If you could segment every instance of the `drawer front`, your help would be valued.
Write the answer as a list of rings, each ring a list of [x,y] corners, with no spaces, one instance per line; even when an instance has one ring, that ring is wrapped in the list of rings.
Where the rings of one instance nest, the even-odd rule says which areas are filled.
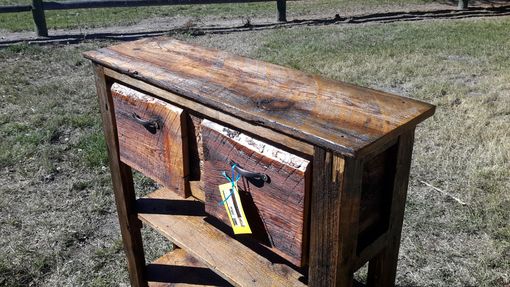
[[[236,163],[243,169],[269,175],[269,182],[262,185],[258,182],[252,182],[243,177],[238,183],[241,200],[249,224],[254,234],[248,236],[253,237],[273,251],[297,266],[302,266],[305,262],[307,203],[307,197],[310,184],[309,179],[310,162],[307,160],[207,120],[203,120],[201,128],[204,159],[203,178],[205,193],[205,207],[207,213],[230,225],[227,213],[224,206],[217,204],[222,201],[218,186],[228,182],[222,175],[223,170],[230,176],[230,160]]]
[[[187,161],[185,157],[187,153],[186,126],[185,116],[183,110],[168,103],[125,86],[115,83],[111,88],[114,105],[121,160],[150,178],[184,196],[186,191]]]

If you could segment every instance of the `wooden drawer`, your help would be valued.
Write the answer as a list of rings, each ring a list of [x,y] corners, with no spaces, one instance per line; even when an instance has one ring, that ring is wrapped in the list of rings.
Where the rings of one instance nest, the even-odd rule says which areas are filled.
[[[186,122],[183,110],[168,103],[115,82],[111,88],[114,105],[116,123],[119,143],[120,160],[161,184],[172,189],[179,194],[185,196],[186,186],[185,182],[188,171],[186,158],[187,152],[187,146],[186,131]]]
[[[310,161],[247,136],[243,134],[204,119],[201,126],[204,158],[203,178],[205,193],[205,207],[207,213],[230,225],[228,217],[224,206],[217,204],[222,201],[218,186],[228,182],[222,175],[223,170],[230,174],[230,160],[236,163],[243,169],[269,175],[269,183],[250,181],[243,177],[238,183],[242,204],[253,234],[249,235],[255,238],[273,251],[297,266],[304,266],[306,259],[306,241],[308,193],[310,186]]]

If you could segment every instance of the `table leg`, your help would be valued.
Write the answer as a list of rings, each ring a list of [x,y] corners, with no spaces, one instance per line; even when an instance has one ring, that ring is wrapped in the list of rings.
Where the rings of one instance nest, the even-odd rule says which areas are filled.
[[[394,286],[396,276],[398,257],[405,206],[406,201],[413,146],[414,138],[414,130],[404,134],[399,137],[398,147],[397,160],[391,205],[388,240],[384,249],[369,262],[367,286],[380,287]]]
[[[148,285],[144,277],[145,263],[142,240],[140,230],[142,225],[137,216],[135,204],[136,202],[131,168],[120,161],[118,140],[113,107],[113,102],[110,89],[111,84],[106,78],[102,67],[95,65],[95,75],[96,85],[103,125],[107,146],[114,193],[120,227],[124,245],[124,249],[127,257],[131,285],[136,287]]]

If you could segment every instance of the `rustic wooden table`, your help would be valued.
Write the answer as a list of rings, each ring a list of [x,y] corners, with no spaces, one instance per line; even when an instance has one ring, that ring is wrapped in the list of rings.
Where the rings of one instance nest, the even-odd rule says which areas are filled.
[[[133,286],[173,286],[177,284],[228,286],[352,286],[354,272],[368,262],[368,286],[393,286],[395,278],[414,136],[415,125],[434,114],[434,106],[411,99],[310,75],[287,68],[192,45],[162,37],[121,44],[84,53],[93,62],[119,220]],[[223,183],[221,170],[230,171],[232,162],[238,163],[236,171],[245,175],[239,183],[240,197],[253,231],[253,235],[233,236],[224,208],[217,204],[219,197],[218,184]],[[140,232],[141,222],[157,230],[179,247],[146,266]],[[135,199],[131,167],[160,183],[162,188],[143,198]],[[260,182],[260,174],[266,175],[268,180]]]

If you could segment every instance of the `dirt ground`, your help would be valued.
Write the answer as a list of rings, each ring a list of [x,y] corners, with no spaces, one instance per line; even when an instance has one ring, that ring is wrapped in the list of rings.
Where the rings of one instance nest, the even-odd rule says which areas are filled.
[[[77,29],[53,29],[49,31],[49,35],[55,37],[75,36],[78,35],[85,37],[93,35],[110,34],[118,35],[129,34],[143,34],[152,35],[157,30],[161,34],[178,29],[184,29],[205,27],[209,28],[230,27],[239,27],[245,25],[248,20],[252,24],[266,24],[275,22],[275,16],[249,17],[226,17],[222,15],[184,16],[178,15],[171,17],[154,17],[146,19],[132,25],[113,26],[89,28],[87,27],[81,27]],[[443,3],[409,4],[403,4],[397,5],[393,4],[372,6],[365,7],[356,5],[346,7],[341,10],[323,9],[309,9],[312,11],[297,11],[293,13],[289,10],[288,17],[288,21],[299,20],[330,19],[334,18],[337,14],[343,17],[347,17],[371,14],[398,12],[421,11],[434,11],[448,9],[455,7],[450,3],[445,2]],[[21,41],[33,41],[38,39],[37,35],[32,31],[10,32],[0,27],[0,43],[4,42]],[[476,6],[490,7],[485,2]]]
[[[510,282],[510,103],[510,16],[498,17],[350,25],[302,26],[230,33],[197,35],[185,31],[173,35],[180,39],[279,64],[331,78],[383,90],[437,104],[436,115],[419,126],[417,132],[397,277],[397,286],[508,286]],[[128,286],[128,277],[115,210],[91,67],[80,52],[113,44],[113,40],[103,39],[67,45],[59,44],[40,46],[18,44],[0,51],[0,286]],[[152,19],[133,26],[70,31],[50,31],[50,33],[119,33],[144,32],[175,27],[237,25],[245,23],[246,19],[196,18],[183,17],[174,19]],[[148,228],[144,228],[147,261],[153,260],[172,247],[167,241]],[[155,188],[151,181],[135,174],[137,194],[142,195]],[[333,17],[338,11],[321,11],[297,16],[310,19]],[[380,8],[385,11],[415,10],[424,6],[403,5]],[[2,34],[2,40],[33,37],[31,32]],[[252,23],[270,22],[273,18],[250,19]],[[443,4],[426,4],[432,9],[442,9]],[[342,11],[342,16],[363,11]],[[356,277],[361,280],[365,277],[363,269]]]

